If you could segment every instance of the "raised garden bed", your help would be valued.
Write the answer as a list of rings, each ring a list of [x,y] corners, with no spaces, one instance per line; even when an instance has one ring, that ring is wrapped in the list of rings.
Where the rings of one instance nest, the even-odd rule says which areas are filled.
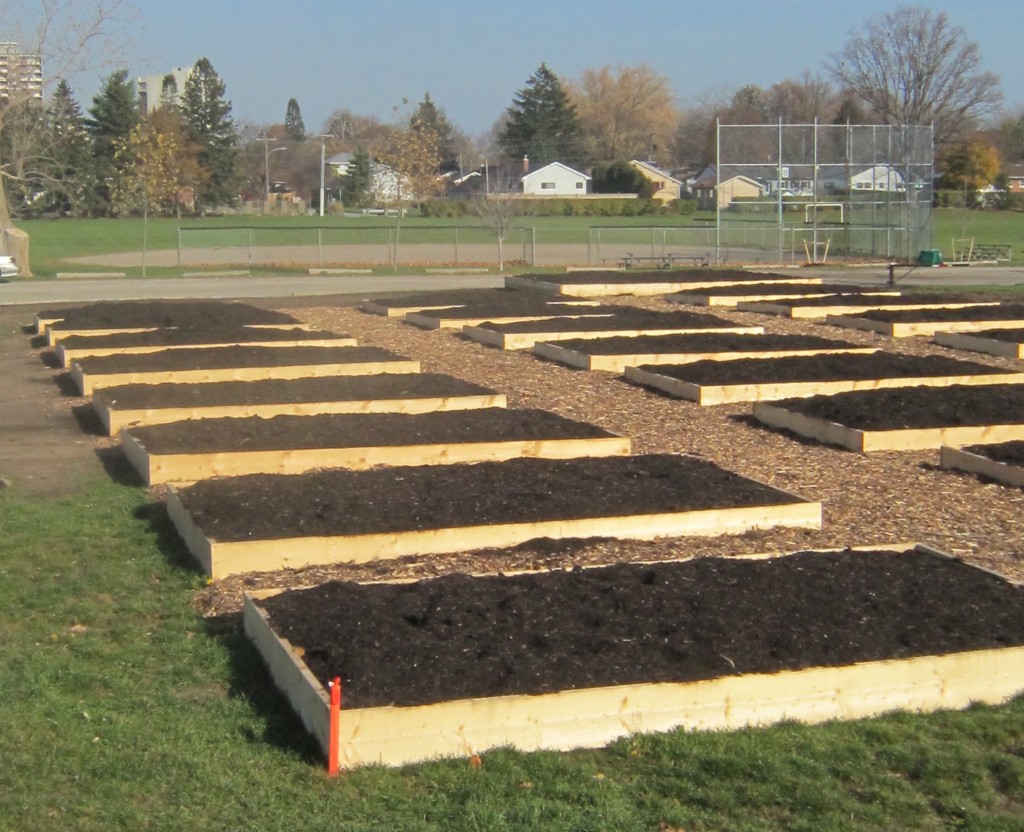
[[[877,350],[841,341],[814,336],[713,333],[665,336],[624,337],[566,340],[555,343],[537,342],[532,350],[538,356],[581,369],[623,372],[626,367],[654,364],[680,364],[704,360],[724,361],[742,358],[768,358],[825,353],[871,353]]]
[[[363,311],[388,317],[402,317],[408,313],[468,306],[479,306],[485,304],[500,304],[507,301],[520,302],[524,301],[524,292],[514,289],[488,288],[478,289],[445,290],[430,292],[419,292],[387,297],[365,299],[358,304],[358,308]]]
[[[360,562],[414,555],[429,555],[517,544],[537,537],[613,537],[647,539],[663,536],[717,535],[778,526],[820,528],[822,506],[743,477],[696,458],[674,455],[644,455],[560,460],[522,459],[464,465],[424,466],[359,471],[333,469],[292,476],[257,475],[204,481],[187,488],[168,487],[167,507],[172,521],[202,568],[215,579],[230,574],[336,562]]]
[[[620,295],[658,295],[703,288],[740,284],[770,283],[774,282],[820,284],[824,282],[822,278],[794,276],[715,268],[691,268],[677,271],[615,271],[576,272],[563,275],[509,275],[505,277],[505,287],[544,291],[568,296],[593,297]]]
[[[808,722],[858,718],[898,709],[925,711],[1004,701],[1024,688],[1024,600],[1021,589],[993,574],[918,548],[910,551],[805,552],[777,558],[708,559],[502,576],[450,576],[411,583],[363,584],[334,582],[308,589],[246,596],[244,625],[273,676],[325,753],[345,767],[379,763],[395,765],[448,756],[467,756],[505,745],[524,750],[596,747],[628,734],[657,731],[730,729],[788,719]],[[332,730],[328,682],[340,679],[340,707]]]
[[[992,480],[1013,486],[1024,487],[1024,439],[988,445],[975,445],[962,448],[943,446],[940,450],[940,463],[941,467],[982,475]]]
[[[826,315],[826,322],[833,325],[881,333],[893,337],[930,336],[939,331],[962,331],[971,332],[996,328],[1024,328],[1024,305],[992,304],[958,309],[910,310],[878,310],[866,312],[858,316]]]
[[[109,334],[117,332],[135,332],[166,328],[236,328],[242,326],[275,326],[298,327],[303,325],[293,317],[284,313],[242,303],[222,301],[113,301],[96,303],[75,307],[63,307],[40,310],[36,316],[37,333],[46,333],[51,347],[58,339],[74,334]]]
[[[530,349],[539,341],[547,342],[571,339],[588,339],[610,337],[631,337],[680,334],[711,331],[741,334],[763,334],[764,328],[760,326],[739,326],[715,315],[687,312],[658,312],[619,307],[608,317],[560,317],[511,323],[485,322],[477,326],[465,326],[462,331],[463,335],[475,341],[507,350]]]
[[[546,319],[560,317],[606,317],[612,315],[616,308],[596,305],[538,301],[534,299],[518,303],[488,304],[473,306],[455,307],[408,313],[402,318],[405,322],[424,329],[460,329],[466,326],[476,326],[485,322],[506,323]]]
[[[330,413],[417,413],[487,407],[505,407],[506,394],[444,374],[412,373],[367,375],[193,384],[130,385],[101,388],[94,393],[92,405],[109,433],[113,434],[127,426],[164,424],[189,419],[269,417],[281,415],[312,415]]]
[[[825,395],[848,391],[920,386],[940,387],[962,384],[1024,383],[1024,372],[1015,372],[982,364],[940,356],[912,356],[879,351],[869,355],[845,354],[785,357],[770,360],[748,359],[724,362],[707,361],[678,365],[627,367],[624,374],[627,381],[654,389],[704,405],[775,400],[802,396]]]
[[[378,373],[415,373],[419,371],[419,362],[380,348],[379,347],[234,347],[170,350],[141,355],[120,355],[83,359],[73,363],[69,374],[83,395],[90,395],[94,388],[133,384],[149,384],[195,382],[201,383],[238,380],[280,379]]]
[[[631,440],[590,424],[565,418],[545,410],[491,408],[418,414],[335,414],[311,416],[278,416],[273,418],[217,419],[134,428],[121,433],[121,445],[126,456],[148,484],[193,482],[211,477],[256,474],[297,474],[320,468],[342,467],[357,470],[383,465],[430,465],[503,460],[518,457],[564,458],[629,454]]]
[[[767,403],[754,403],[753,414],[760,422],[824,442],[863,452],[897,450],[937,449],[943,445],[989,444],[1024,438],[1024,385],[989,384],[980,386],[920,387],[889,390],[860,391]]]
[[[795,300],[772,300],[741,302],[737,305],[738,310],[772,314],[795,319],[823,319],[830,315],[855,315],[862,312],[931,309],[958,309],[983,306],[996,306],[1000,302],[962,299],[949,295],[916,293],[897,297],[881,296],[875,293],[862,292],[861,294],[833,295]]]
[[[739,303],[790,299],[799,299],[849,295],[880,297],[899,297],[900,291],[881,289],[874,291],[866,290],[864,286],[851,284],[822,284],[781,283],[775,284],[739,285],[724,286],[684,292],[667,296],[666,300],[682,304],[710,306],[736,307]]]
[[[278,347],[301,346],[334,347],[357,345],[356,339],[349,335],[298,328],[278,329],[241,327],[233,329],[163,329],[134,333],[119,333],[107,335],[71,336],[59,340],[54,350],[63,367],[68,367],[72,361],[87,357],[146,354],[169,349],[194,349],[233,346],[274,346]]]
[[[1024,358],[1024,328],[1015,328],[1011,329],[985,329],[968,334],[959,332],[936,331],[933,336],[936,343],[949,347],[999,356],[1019,359]]]

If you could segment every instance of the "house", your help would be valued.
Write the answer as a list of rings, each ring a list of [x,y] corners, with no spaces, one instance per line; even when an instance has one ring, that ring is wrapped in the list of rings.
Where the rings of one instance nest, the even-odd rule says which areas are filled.
[[[520,180],[522,191],[525,195],[543,197],[573,197],[586,195],[591,177],[560,162],[555,161],[536,169],[524,173]],[[528,160],[524,159],[524,167],[528,167]]]
[[[375,160],[370,161],[370,177],[369,190],[376,204],[385,204],[397,201],[400,196],[407,200],[411,198],[407,183],[402,183],[397,172],[389,166]],[[343,177],[349,173],[354,160],[354,154],[349,152],[341,152],[326,159],[326,164],[332,168],[336,175]]]
[[[733,173],[723,168],[723,180],[719,183],[715,166],[709,166],[694,180],[693,187],[699,210],[715,210],[719,208],[727,208],[735,199],[758,199],[764,195],[765,190],[761,183],[744,174]]]
[[[648,162],[633,159],[629,164],[645,178],[651,184],[653,189],[652,198],[663,202],[667,202],[680,199],[684,188],[683,183],[667,172]]]
[[[1014,163],[1005,166],[1005,172],[1007,179],[1007,191],[1012,194],[1020,194],[1024,193],[1024,164]]]
[[[881,164],[859,168],[856,172],[843,172],[822,179],[827,192],[834,193],[878,192],[905,192],[907,188],[904,176],[892,166]]]

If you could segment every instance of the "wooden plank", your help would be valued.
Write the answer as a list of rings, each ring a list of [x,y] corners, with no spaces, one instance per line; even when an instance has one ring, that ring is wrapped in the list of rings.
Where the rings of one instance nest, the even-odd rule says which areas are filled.
[[[541,281],[510,275],[504,277],[505,288],[530,289],[577,297],[600,297],[620,295],[656,295],[733,285],[750,285],[757,282],[770,283],[802,283],[808,285],[819,285],[824,283],[823,278],[806,277],[781,280],[777,277],[767,277],[762,281],[701,278],[682,273],[658,282],[602,282],[596,279],[593,283],[559,282],[557,276]]]
[[[682,364],[705,360],[717,360],[722,361],[746,358],[765,358],[842,353],[853,354],[869,354],[878,351],[875,347],[827,348],[795,350],[718,352],[714,353],[666,353],[615,355],[594,355],[569,349],[555,343],[537,342],[533,349],[534,354],[563,364],[588,370],[596,370],[622,373],[626,367],[654,364]]]
[[[179,370],[141,371],[103,374],[85,373],[78,362],[73,362],[69,373],[82,395],[89,395],[96,389],[103,387],[137,384],[187,383],[208,383],[224,381],[252,381],[266,379],[286,379],[323,377],[343,375],[365,375],[381,373],[416,373],[420,371],[419,360],[402,359],[391,361],[381,361],[287,365],[267,367],[223,368],[200,368],[193,370]]]
[[[773,382],[720,385],[694,383],[674,378],[640,367],[626,367],[624,373],[625,380],[635,384],[656,389],[673,396],[692,401],[704,406],[732,403],[766,401],[818,395],[829,395],[842,392],[922,386],[937,387],[1010,383],[1024,384],[1024,373],[999,373],[964,376],[938,376],[865,379],[845,379],[829,381]]]
[[[688,292],[673,296],[669,300],[682,304],[705,306],[735,307],[739,308],[739,304],[793,300],[804,298],[826,297],[836,293],[829,290],[827,285],[823,284],[816,290],[809,291],[796,289],[782,294],[775,292],[756,292],[757,287],[752,287],[748,293],[742,295],[734,294],[716,294],[714,289],[696,292]],[[897,296],[901,294],[898,290],[888,291],[865,292],[865,294],[875,295],[881,298]]]
[[[937,331],[958,332],[972,332],[997,328],[1024,328],[1024,319],[993,320],[975,321],[968,320],[956,321],[934,321],[894,322],[844,315],[828,315],[824,321],[828,324],[848,328],[877,332],[894,338],[920,336],[933,336]]]
[[[511,323],[540,320],[558,317],[593,317],[597,318],[612,316],[611,312],[594,313],[583,308],[565,307],[561,308],[555,307],[550,312],[538,311],[531,313],[509,314],[482,314],[465,317],[445,317],[443,312],[432,314],[428,312],[410,313],[404,316],[404,321],[417,327],[430,330],[443,329],[460,329],[467,326],[478,326],[484,322],[503,323]]]
[[[110,436],[127,427],[163,424],[191,419],[241,418],[254,417],[269,418],[280,415],[314,415],[334,413],[420,413],[508,406],[506,394],[495,393],[488,395],[445,396],[398,399],[376,399],[275,403],[257,403],[229,406],[148,408],[142,409],[125,409],[111,406],[105,401],[94,399],[92,405]]]
[[[139,327],[104,329],[62,329],[58,327],[59,321],[55,321],[46,328],[45,333],[47,337],[47,345],[54,348],[61,339],[72,336],[88,337],[127,333],[138,333],[154,331],[159,327]]]
[[[940,330],[935,332],[933,337],[936,343],[948,347],[989,354],[996,356],[1020,359],[1024,358],[1024,342],[1016,342],[986,337],[985,331],[997,327],[989,327],[974,334]]]
[[[218,342],[198,343],[167,344],[144,346],[104,347],[98,345],[93,347],[86,346],[70,349],[65,347],[62,341],[58,341],[55,347],[57,357],[63,367],[69,367],[72,362],[81,358],[117,355],[139,355],[177,349],[211,349],[234,346],[243,347],[336,347],[357,346],[357,340],[350,336],[335,336],[328,338],[281,340],[227,340]]]
[[[834,305],[825,306],[817,305],[801,305],[797,303],[784,303],[767,301],[758,301],[742,302],[737,306],[738,310],[770,314],[797,319],[814,319],[825,318],[829,315],[853,316],[859,313],[871,311],[891,311],[966,308],[976,306],[998,305],[999,301],[985,302],[903,303],[887,303],[883,302],[864,304],[852,304],[838,302]]]
[[[490,525],[326,537],[307,537],[221,542],[207,538],[182,506],[175,487],[170,485],[167,496],[168,514],[186,544],[206,573],[215,579],[242,572],[263,571],[331,563],[362,563],[380,559],[392,559],[409,555],[434,555],[498,546],[512,546],[535,538],[604,537],[651,539],[662,536],[714,536],[782,526],[787,527],[821,529],[821,502],[796,501],[789,504],[615,517],[571,518],[525,523]]]
[[[584,331],[577,330],[522,333],[500,332],[480,326],[465,326],[461,334],[477,342],[507,350],[532,349],[536,343],[575,339],[594,339],[606,337],[635,337],[716,332],[743,334],[764,334],[764,326],[741,326],[706,328],[680,327],[625,330],[621,329],[609,330],[596,329]]]
[[[675,730],[733,730],[791,719],[811,724],[837,719],[859,719],[901,709],[917,712],[964,708],[974,703],[1000,704],[1024,690],[1024,647],[1013,647],[762,674],[752,674],[685,683],[651,683],[563,691],[551,694],[464,699],[414,707],[385,707],[345,710],[343,690],[338,755],[345,768],[374,764],[394,766],[447,757],[464,757],[507,745],[523,751],[600,747],[627,735]],[[244,629],[265,661],[274,680],[326,756],[330,753],[328,693],[303,662],[300,650],[276,634],[259,601],[275,590],[245,596],[243,614]]]
[[[961,448],[944,445],[940,449],[940,467],[957,470],[980,475],[1012,486],[1024,487],[1024,467],[992,459],[983,455],[968,451]]]
[[[320,468],[342,467],[357,470],[383,465],[431,465],[504,460],[523,457],[562,459],[583,456],[628,455],[631,449],[631,439],[619,436],[578,439],[540,439],[502,442],[426,443],[401,446],[373,446],[344,448],[292,449],[252,452],[228,451],[213,453],[151,453],[129,432],[121,432],[121,449],[147,485],[171,483],[184,484],[218,476],[237,476],[249,474],[297,474]]]
[[[753,407],[753,415],[759,421],[770,426],[790,431],[826,444],[836,445],[859,452],[939,449],[944,444],[954,445],[987,444],[1024,438],[1024,424],[950,427],[863,431],[786,409],[764,402],[756,402]]]

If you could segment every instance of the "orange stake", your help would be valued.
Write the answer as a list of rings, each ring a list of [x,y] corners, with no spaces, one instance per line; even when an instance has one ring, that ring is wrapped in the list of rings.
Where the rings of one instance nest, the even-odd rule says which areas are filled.
[[[328,771],[329,775],[334,776],[339,773],[339,744],[341,697],[341,684],[340,677],[336,677],[329,683],[330,695],[329,738]]]

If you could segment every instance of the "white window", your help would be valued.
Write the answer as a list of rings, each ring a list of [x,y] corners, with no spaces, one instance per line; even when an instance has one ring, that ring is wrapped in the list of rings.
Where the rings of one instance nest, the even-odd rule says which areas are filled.
[[[541,190],[554,190],[556,187],[556,183],[552,182],[541,182]]]

